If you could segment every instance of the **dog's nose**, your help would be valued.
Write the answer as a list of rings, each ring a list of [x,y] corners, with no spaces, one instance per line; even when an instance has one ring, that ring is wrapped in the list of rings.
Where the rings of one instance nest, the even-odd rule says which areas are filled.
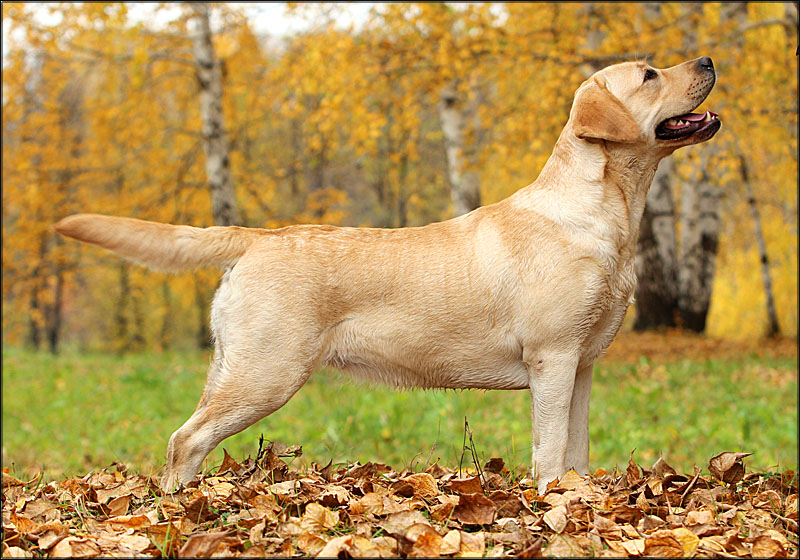
[[[709,70],[713,71],[714,67],[713,62],[711,58],[707,56],[703,56],[696,60],[699,67],[703,70]]]

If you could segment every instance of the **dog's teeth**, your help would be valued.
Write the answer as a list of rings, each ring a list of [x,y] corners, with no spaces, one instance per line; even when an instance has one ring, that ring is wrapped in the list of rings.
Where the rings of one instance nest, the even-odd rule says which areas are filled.
[[[705,114],[703,122],[708,122],[712,120],[712,117],[710,112],[708,110]]]
[[[687,125],[687,122],[682,120],[679,120],[678,123],[678,125],[683,126]]]

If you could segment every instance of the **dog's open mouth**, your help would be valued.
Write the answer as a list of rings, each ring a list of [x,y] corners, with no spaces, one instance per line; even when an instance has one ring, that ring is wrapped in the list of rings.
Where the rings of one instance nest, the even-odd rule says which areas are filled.
[[[662,122],[656,127],[655,134],[657,139],[664,140],[670,140],[683,139],[696,134],[704,137],[704,139],[710,138],[719,128],[721,124],[717,114],[711,111],[707,111],[703,114],[689,113],[670,118]]]

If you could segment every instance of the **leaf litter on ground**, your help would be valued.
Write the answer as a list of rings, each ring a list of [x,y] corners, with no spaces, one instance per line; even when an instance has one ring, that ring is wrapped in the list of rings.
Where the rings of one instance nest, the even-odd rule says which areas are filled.
[[[571,470],[539,495],[531,478],[519,478],[496,457],[479,469],[453,470],[436,463],[417,473],[374,463],[292,469],[282,458],[298,456],[302,449],[275,443],[259,449],[257,456],[238,463],[226,453],[218,472],[198,476],[174,495],[162,493],[154,476],[130,473],[119,462],[78,479],[21,481],[2,469],[3,557],[429,557],[546,557],[550,556],[657,557],[798,557],[798,483],[795,473],[747,473],[742,460],[749,454],[726,452],[711,458],[708,468],[712,475],[678,473],[661,458],[647,470],[631,458],[625,472],[599,470],[585,477]]]

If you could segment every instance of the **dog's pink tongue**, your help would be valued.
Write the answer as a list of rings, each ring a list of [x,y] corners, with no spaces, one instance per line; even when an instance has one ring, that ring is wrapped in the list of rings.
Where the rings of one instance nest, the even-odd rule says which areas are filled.
[[[676,118],[676,119],[687,121],[695,122],[703,120],[705,118],[705,114],[688,113],[686,114]]]

